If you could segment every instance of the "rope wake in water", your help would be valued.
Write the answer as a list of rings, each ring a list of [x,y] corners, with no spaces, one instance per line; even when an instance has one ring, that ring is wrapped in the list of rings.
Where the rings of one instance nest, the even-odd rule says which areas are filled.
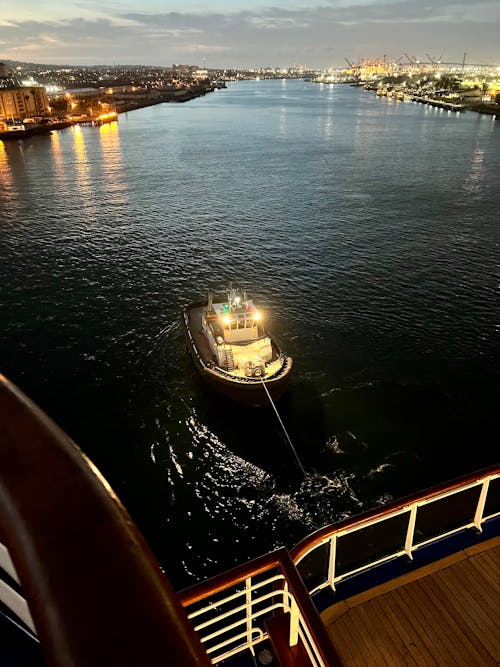
[[[305,478],[306,477],[306,473],[297,453],[295,448],[285,427],[283,422],[273,401],[269,392],[262,378],[261,381],[262,385],[275,412],[281,426],[299,466]]]

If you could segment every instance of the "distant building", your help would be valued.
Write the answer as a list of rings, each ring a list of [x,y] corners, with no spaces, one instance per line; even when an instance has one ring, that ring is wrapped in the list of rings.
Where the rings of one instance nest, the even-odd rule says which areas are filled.
[[[51,112],[46,91],[44,87],[22,87],[0,88],[0,118],[10,118],[45,117],[50,116]]]
[[[102,93],[103,89],[101,88],[87,87],[89,88],[80,88],[57,90],[50,94],[51,97],[64,96],[70,96],[78,98],[99,97]]]
[[[193,70],[197,69],[197,66],[190,65],[184,64],[172,64],[172,69],[177,72],[183,74],[188,74],[192,72]]]
[[[1,63],[0,61],[0,79],[5,79],[9,78],[9,70],[8,66],[4,63]]]

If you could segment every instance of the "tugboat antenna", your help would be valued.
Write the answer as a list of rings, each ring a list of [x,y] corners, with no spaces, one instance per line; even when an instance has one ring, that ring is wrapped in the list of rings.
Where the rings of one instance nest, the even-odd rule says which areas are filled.
[[[285,427],[283,422],[273,401],[270,394],[265,382],[261,379],[262,384],[264,389],[271,404],[274,410],[288,442],[292,451],[303,474],[306,478],[306,473],[293,444]]]

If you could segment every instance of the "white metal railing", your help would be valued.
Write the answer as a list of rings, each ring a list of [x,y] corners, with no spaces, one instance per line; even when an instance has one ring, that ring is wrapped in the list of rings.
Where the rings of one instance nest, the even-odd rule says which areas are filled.
[[[0,578],[0,601],[9,609],[36,635],[36,632],[29,608],[25,599],[5,581]],[[19,583],[18,576],[6,547],[0,543],[0,567],[14,580]]]
[[[369,518],[356,523],[352,526],[338,527],[332,525],[330,533],[326,532],[320,540],[312,543],[310,547],[302,551],[298,557],[293,559],[297,567],[309,556],[318,549],[327,547],[327,563],[325,579],[319,584],[309,590],[310,595],[324,588],[331,587],[334,591],[337,582],[404,555],[413,560],[413,554],[416,550],[467,529],[474,528],[481,532],[483,523],[500,515],[499,511],[486,516],[484,512],[491,482],[500,477],[500,473],[491,473],[461,486],[443,490],[410,502],[391,511],[384,511]],[[371,560],[357,567],[337,574],[338,560],[338,551],[341,538],[405,514],[407,515],[407,522],[400,548],[375,560]],[[477,501],[470,514],[471,520],[427,538],[419,539],[416,533],[420,508],[429,506],[446,498],[463,493],[476,487],[480,489]]]
[[[255,656],[255,646],[267,639],[268,634],[264,626],[264,620],[271,617],[278,611],[290,614],[289,646],[295,646],[301,640],[313,667],[327,667],[320,655],[310,631],[290,590],[283,574],[276,574],[254,584],[251,577],[244,578],[244,585],[234,593],[215,601],[207,600],[204,606],[190,613],[188,608],[188,618],[191,619],[211,660],[216,664],[247,649]],[[280,587],[276,586],[276,582],[282,582]]]
[[[415,551],[427,545],[464,530],[474,528],[481,532],[484,522],[500,516],[500,512],[485,511],[492,482],[500,478],[500,471],[489,472],[461,483],[452,483],[447,487],[380,510],[322,530],[319,536],[297,547],[296,565],[304,564],[304,560],[318,549],[328,549],[323,581],[308,592],[311,594],[329,586],[334,590],[339,581],[401,556],[412,558]],[[248,575],[249,570],[238,579],[200,597],[188,595],[185,607],[214,665],[247,649],[255,655],[255,647],[269,637],[264,622],[278,612],[289,614],[288,644],[293,647],[301,640],[313,667],[327,667],[317,644],[309,622],[303,615],[294,593],[305,595],[305,591],[289,585],[291,574],[274,559],[271,565],[266,564]],[[398,528],[400,535],[399,547],[371,561],[368,555],[364,562],[339,573],[339,544],[342,549],[342,538],[371,527],[375,527],[399,516],[407,518]],[[470,518],[450,529],[443,529],[429,537],[419,533],[419,511],[447,498],[459,495],[477,488],[477,499],[466,499],[470,504],[467,513]],[[25,599],[7,583],[0,579],[0,599],[35,633],[33,623]],[[6,548],[0,544],[0,567],[17,582],[17,575]],[[291,567],[293,567],[288,552],[284,550]]]

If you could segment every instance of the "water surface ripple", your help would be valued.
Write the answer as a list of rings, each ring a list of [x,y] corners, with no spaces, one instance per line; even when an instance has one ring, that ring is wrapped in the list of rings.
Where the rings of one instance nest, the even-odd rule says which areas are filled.
[[[348,86],[321,86],[299,81],[242,82],[183,105],[164,104],[120,116],[119,122],[99,128],[75,128],[0,146],[0,260],[1,370],[42,406],[90,455],[123,500],[176,585],[182,586],[281,544],[290,546],[313,529],[376,504],[495,462],[498,443],[499,297],[500,124],[480,115],[447,113],[419,105],[391,102]],[[295,374],[280,411],[308,474],[303,481],[271,410],[248,410],[223,401],[202,387],[187,354],[180,321],[181,305],[231,281],[244,285],[263,306],[283,347],[295,357]]]

